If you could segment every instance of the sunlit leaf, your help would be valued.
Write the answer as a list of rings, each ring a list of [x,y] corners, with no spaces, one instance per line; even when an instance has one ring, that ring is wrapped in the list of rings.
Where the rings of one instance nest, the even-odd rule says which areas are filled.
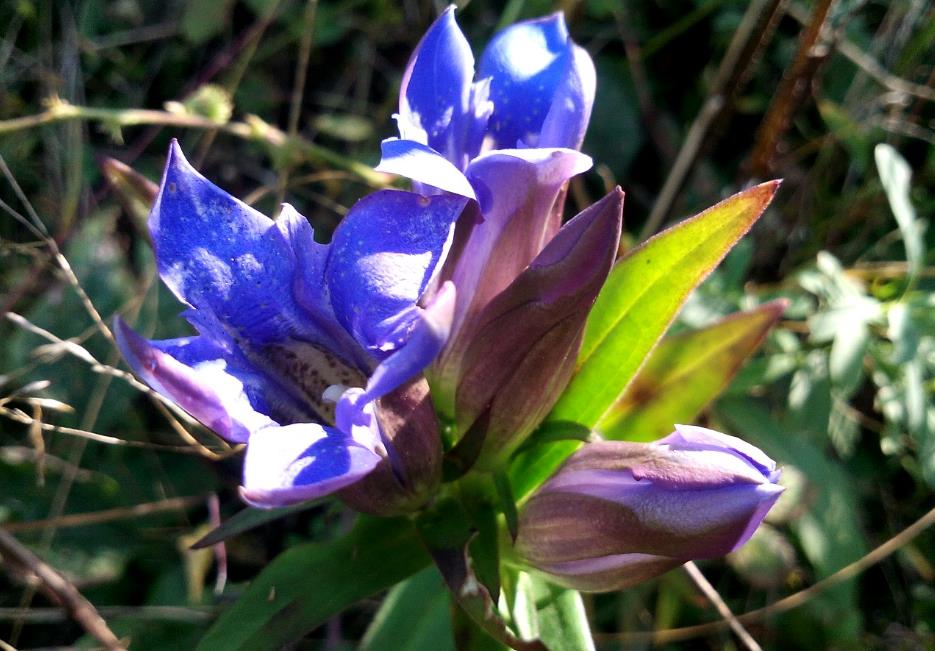
[[[744,361],[759,347],[768,331],[781,315],[786,303],[777,300],[747,312],[737,313],[701,330],[683,333],[664,339],[653,351],[623,395],[598,424],[597,428],[608,440],[652,440],[670,433],[674,424],[692,422],[703,408],[725,388]]]

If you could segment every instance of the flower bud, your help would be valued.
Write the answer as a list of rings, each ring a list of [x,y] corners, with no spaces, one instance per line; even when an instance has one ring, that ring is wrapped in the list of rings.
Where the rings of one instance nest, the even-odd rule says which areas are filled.
[[[421,507],[440,482],[442,449],[437,418],[433,408],[427,382],[419,376],[377,400],[371,413],[379,430],[387,454],[374,470],[357,482],[339,492],[338,496],[349,506],[357,511],[386,517],[404,514]]]
[[[748,540],[783,490],[777,483],[779,473],[774,462],[760,450],[736,438],[703,428],[679,425],[674,433],[653,443],[599,442],[588,444],[575,453],[527,503],[521,511],[516,548],[523,560],[564,586],[586,591],[614,591],[644,581],[690,560],[718,557],[736,549]]]
[[[461,375],[456,394],[456,417],[459,431],[475,430],[467,436],[483,435],[480,467],[490,467],[509,456],[544,418],[564,389],[573,371],[587,316],[613,264],[620,235],[624,193],[618,188],[567,223],[525,270],[503,291],[495,297],[478,318],[478,325],[464,354]]]

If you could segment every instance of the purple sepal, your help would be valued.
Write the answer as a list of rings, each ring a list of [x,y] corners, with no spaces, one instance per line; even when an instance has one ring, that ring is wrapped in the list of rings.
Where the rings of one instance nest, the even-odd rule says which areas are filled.
[[[340,499],[358,511],[386,517],[409,513],[421,507],[434,491],[441,479],[442,446],[438,423],[432,403],[428,385],[424,378],[419,377],[405,383],[372,403],[374,416],[387,454],[374,471],[339,493]]]
[[[610,270],[616,255],[622,224],[623,192],[618,188],[567,223],[522,273],[481,312],[477,319],[480,326],[475,329],[460,364],[455,413],[458,432],[466,431],[485,411],[486,438],[478,465],[484,467],[497,464],[515,450],[548,412],[563,390],[573,371],[587,316]]]

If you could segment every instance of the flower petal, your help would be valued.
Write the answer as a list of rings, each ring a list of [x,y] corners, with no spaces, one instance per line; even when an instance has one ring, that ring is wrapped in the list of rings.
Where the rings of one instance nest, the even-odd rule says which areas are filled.
[[[369,399],[375,399],[388,393],[416,375],[432,362],[445,344],[450,334],[454,314],[456,298],[455,286],[450,282],[445,282],[425,309],[416,308],[415,318],[411,323],[408,329],[407,341],[377,367],[367,385],[366,394]]]
[[[155,342],[151,342],[141,337],[118,317],[114,323],[114,331],[118,346],[134,373],[163,396],[170,399],[202,423],[226,439],[235,442],[246,442],[252,431],[275,424],[269,415],[269,407],[262,392],[262,379],[246,365],[238,364],[231,352],[204,337],[194,337]]]
[[[241,497],[254,506],[268,508],[300,502],[323,496],[352,484],[372,471],[382,459],[378,454],[336,429],[309,423],[299,423],[283,427],[273,426],[252,433],[245,457]]]
[[[470,253],[461,255],[452,276],[461,298],[456,316],[456,329],[464,318],[470,301],[472,310],[481,308],[508,285],[534,258],[557,231],[561,220],[561,213],[552,210],[563,185],[568,179],[589,169],[591,165],[591,158],[570,149],[497,150],[482,156],[471,163],[466,174],[477,194],[483,220],[473,228],[463,251]]]
[[[297,275],[296,254],[286,233],[274,222],[212,184],[187,163],[177,143],[173,140],[162,183],[149,221],[160,275],[177,297],[197,310],[212,313],[201,322],[214,322],[234,341],[261,345],[297,335],[314,341],[321,338],[309,316],[297,303],[293,292]]]
[[[516,279],[490,302],[476,318],[477,325],[461,361],[456,398],[456,421],[459,432],[464,431],[486,411],[486,438],[479,466],[507,457],[539,423],[552,407],[572,374],[587,316],[610,270],[616,255],[622,222],[623,192],[618,188],[603,199],[570,220]]]
[[[431,147],[461,168],[466,164],[464,145],[468,127],[467,115],[471,96],[471,85],[474,74],[474,59],[469,45],[454,18],[454,7],[451,6],[433,23],[412,54],[402,80],[398,120],[401,135],[404,139],[415,140]]]
[[[508,149],[520,146],[539,147],[565,146],[574,148],[580,145],[593,103],[594,73],[590,58],[571,41],[562,14],[557,13],[550,16],[515,24],[500,32],[491,40],[479,60],[478,79],[491,78],[490,97],[494,107],[488,126],[493,149]],[[539,136],[544,130],[548,135],[545,141]],[[551,114],[549,128],[545,130],[544,125]]]
[[[359,343],[379,357],[384,357],[404,343],[407,326],[416,322],[415,305],[445,259],[454,225],[468,199],[450,195],[428,197],[401,191],[385,190],[370,195],[357,203],[335,231],[325,276],[335,313],[341,323]]]
[[[567,67],[555,92],[550,109],[543,123],[538,142],[538,147],[566,147],[576,149],[581,147],[589,123],[596,90],[596,72],[591,58],[583,48],[570,42],[570,46],[567,62]]]
[[[655,555],[631,553],[627,554],[611,555],[595,559],[588,559],[541,565],[539,569],[551,575],[552,580],[561,585],[586,592],[603,592],[619,590],[638,584],[668,571],[683,563],[683,561]]]
[[[464,174],[447,159],[430,147],[411,140],[387,139],[381,143],[382,157],[376,171],[391,173],[407,177],[423,186],[427,185],[434,189],[450,192],[471,199],[475,198],[474,191]],[[417,190],[423,189],[418,186],[413,187]],[[428,192],[425,194],[437,194],[437,192]]]

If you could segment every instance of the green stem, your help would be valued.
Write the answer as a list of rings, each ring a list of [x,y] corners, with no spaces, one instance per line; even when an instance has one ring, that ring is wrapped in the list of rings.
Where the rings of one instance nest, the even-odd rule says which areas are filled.
[[[0,136],[45,125],[71,121],[83,121],[96,122],[110,128],[147,125],[172,126],[182,128],[214,130],[249,141],[261,143],[278,151],[296,154],[301,158],[320,165],[326,164],[352,173],[370,186],[382,188],[389,184],[385,175],[376,172],[366,165],[337,153],[298,135],[290,135],[252,115],[248,115],[243,121],[222,123],[197,115],[156,110],[102,108],[74,105],[55,97],[47,103],[47,108],[41,113],[0,121]]]

